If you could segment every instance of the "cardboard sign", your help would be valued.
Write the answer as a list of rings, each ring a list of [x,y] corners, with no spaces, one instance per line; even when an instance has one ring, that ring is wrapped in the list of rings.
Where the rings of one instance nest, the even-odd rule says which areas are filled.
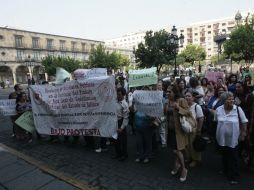
[[[224,78],[224,73],[223,72],[219,72],[207,71],[205,75],[206,78],[210,81],[218,82],[217,81],[217,79],[220,78]]]
[[[61,85],[52,86],[48,85],[39,85],[31,86],[30,94],[35,125],[37,130],[40,134],[55,135],[96,136],[111,137],[116,133],[117,125],[116,103],[115,80],[114,76],[106,76],[102,77],[99,77],[82,80],[76,80],[68,81]]]
[[[31,111],[26,111],[28,112],[25,112],[14,122],[18,125],[25,130],[31,133],[33,133],[35,130],[34,122],[33,117],[33,115]]]
[[[16,115],[16,100],[14,99],[7,99],[5,100],[0,100],[0,116],[9,116]]]
[[[148,85],[157,84],[158,80],[158,77],[156,73],[156,69],[154,66],[153,68],[138,70],[130,70],[129,73],[129,87],[134,87]]]
[[[149,91],[137,90],[133,92],[133,97],[135,104],[134,103],[136,110],[145,113],[146,115],[155,117],[159,117],[163,116],[163,92],[161,91]]]

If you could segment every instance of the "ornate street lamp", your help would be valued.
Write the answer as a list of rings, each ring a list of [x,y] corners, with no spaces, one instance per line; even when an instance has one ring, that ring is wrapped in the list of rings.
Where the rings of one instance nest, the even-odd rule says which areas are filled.
[[[171,43],[170,44],[173,48],[172,52],[174,56],[174,77],[177,76],[177,69],[176,62],[176,58],[178,51],[179,47],[183,47],[184,40],[184,36],[181,32],[180,36],[177,35],[177,30],[175,26],[174,25],[171,31],[171,35],[170,33],[168,40],[167,39],[167,43]]]
[[[241,15],[240,11],[238,11],[235,16],[236,25],[239,26],[239,24],[240,24],[242,19],[242,15]]]

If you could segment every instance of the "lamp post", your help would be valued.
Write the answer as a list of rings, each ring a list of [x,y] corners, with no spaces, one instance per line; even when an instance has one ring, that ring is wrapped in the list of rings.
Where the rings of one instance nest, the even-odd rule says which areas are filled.
[[[227,38],[228,40],[229,35],[225,33],[223,34],[219,34],[216,36],[214,36],[214,42],[216,42],[218,46],[218,56],[217,63],[219,63],[219,56],[222,52],[222,45],[224,41],[226,41]]]
[[[172,47],[172,51],[174,58],[174,77],[177,76],[177,72],[176,57],[178,52],[178,48],[181,47],[183,47],[184,40],[184,36],[181,32],[180,36],[177,35],[177,30],[175,26],[174,25],[171,31],[171,35],[170,33],[168,40],[167,38],[167,43],[171,43],[170,44]],[[180,42],[180,46],[179,44]]]
[[[237,27],[240,25],[242,18],[242,16],[240,12],[238,11],[235,16],[235,20]]]
[[[28,55],[27,59],[25,59],[25,64],[27,68],[28,66],[30,79],[34,78],[33,77],[33,68],[35,65],[35,60],[30,57],[32,56]]]

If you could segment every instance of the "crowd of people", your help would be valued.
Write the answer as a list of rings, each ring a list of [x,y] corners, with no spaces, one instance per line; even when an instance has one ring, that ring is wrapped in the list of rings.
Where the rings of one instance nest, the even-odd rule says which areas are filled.
[[[121,161],[128,159],[127,140],[127,127],[129,127],[131,134],[135,135],[136,139],[137,155],[135,162],[149,163],[159,144],[163,148],[169,147],[173,152],[175,157],[171,174],[180,176],[179,181],[182,182],[186,181],[190,168],[195,167],[202,162],[202,151],[197,148],[194,143],[198,139],[205,140],[206,143],[213,143],[222,157],[222,173],[227,176],[231,184],[237,184],[239,181],[239,157],[243,159],[244,163],[249,166],[253,166],[254,138],[253,124],[254,110],[254,106],[253,83],[250,75],[246,75],[239,81],[237,75],[231,74],[226,80],[219,78],[215,81],[210,81],[206,78],[190,77],[188,84],[183,77],[166,82],[161,80],[155,85],[142,86],[128,89],[127,79],[122,76],[116,77],[117,106],[118,130],[117,128],[118,137],[115,141],[104,137],[84,137],[87,145],[95,149],[96,152],[106,151],[108,143],[114,143],[115,147],[115,155],[112,157]],[[136,109],[133,94],[135,90],[152,91],[150,90],[163,91],[163,95],[162,102],[164,106],[164,115],[161,117],[152,117]],[[13,122],[25,111],[32,110],[31,104],[28,97],[19,83],[14,86],[15,91],[9,95],[9,99],[16,99],[16,104],[17,116],[12,116],[13,126],[13,136],[20,140],[27,140],[32,141],[32,134],[22,129]],[[187,123],[190,124],[192,128],[191,132],[185,132],[182,126]],[[50,136],[50,141],[55,142],[59,140],[57,136]],[[79,137],[73,137],[74,142],[79,142]],[[63,140],[67,141],[70,139],[66,136]],[[37,134],[38,138],[42,138],[40,134]]]

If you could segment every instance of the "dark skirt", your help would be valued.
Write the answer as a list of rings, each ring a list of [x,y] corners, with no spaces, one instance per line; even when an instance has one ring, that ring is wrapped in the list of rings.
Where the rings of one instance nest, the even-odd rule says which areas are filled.
[[[175,130],[171,129],[168,130],[168,135],[167,142],[169,147],[174,150],[177,150],[176,134]]]

